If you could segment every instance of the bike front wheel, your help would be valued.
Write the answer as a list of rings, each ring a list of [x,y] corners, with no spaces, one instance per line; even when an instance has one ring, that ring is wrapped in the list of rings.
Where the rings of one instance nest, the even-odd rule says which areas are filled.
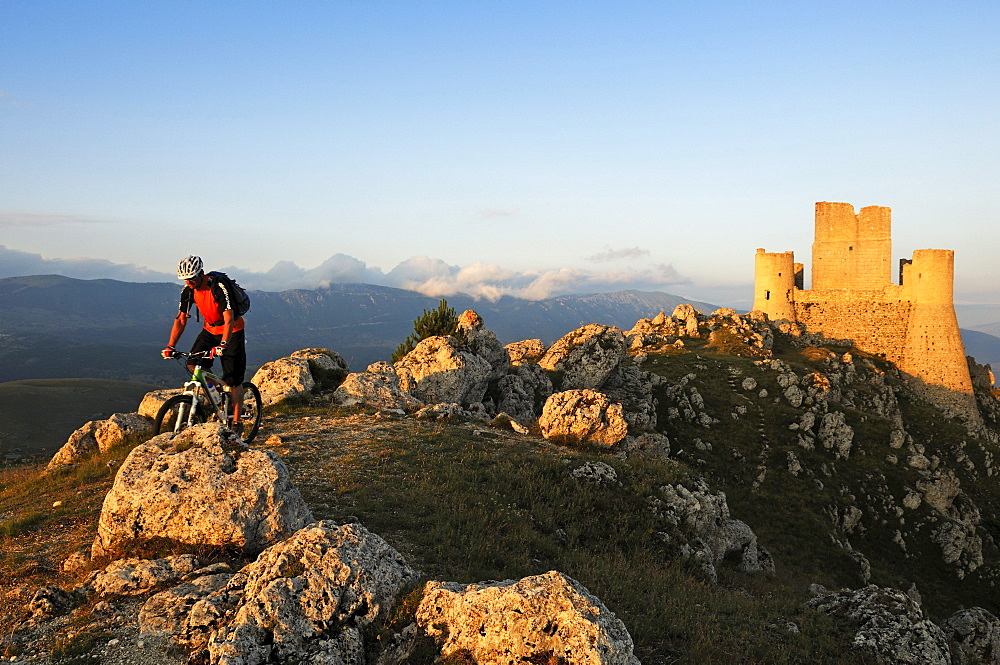
[[[262,401],[260,393],[257,387],[252,382],[245,382],[242,384],[243,390],[243,401],[240,411],[240,420],[243,425],[243,430],[242,440],[249,443],[256,435],[258,431],[262,417]]]
[[[158,411],[154,423],[154,436],[166,432],[178,432],[191,425],[205,422],[206,418],[201,408],[197,406],[194,395],[175,395],[167,400]]]

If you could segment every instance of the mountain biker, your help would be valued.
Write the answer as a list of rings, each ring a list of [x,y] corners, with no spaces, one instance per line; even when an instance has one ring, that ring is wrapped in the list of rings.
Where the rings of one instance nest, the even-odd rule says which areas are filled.
[[[204,272],[202,258],[191,255],[180,261],[177,267],[177,276],[186,283],[181,293],[178,313],[174,319],[168,343],[161,353],[164,358],[174,357],[176,343],[184,332],[192,305],[196,305],[204,321],[203,327],[191,348],[191,353],[208,352],[208,357],[195,360],[188,366],[192,371],[197,364],[206,370],[212,367],[214,357],[220,357],[223,381],[229,386],[233,404],[232,427],[239,435],[242,428],[239,418],[243,397],[242,385],[245,379],[246,363],[244,318],[235,316],[232,295],[222,279],[215,279]]]

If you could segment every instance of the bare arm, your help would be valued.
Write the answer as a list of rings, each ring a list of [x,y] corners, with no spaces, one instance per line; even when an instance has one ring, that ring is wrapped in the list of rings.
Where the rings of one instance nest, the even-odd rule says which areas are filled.
[[[189,315],[179,311],[173,322],[167,347],[174,347],[184,332]]]

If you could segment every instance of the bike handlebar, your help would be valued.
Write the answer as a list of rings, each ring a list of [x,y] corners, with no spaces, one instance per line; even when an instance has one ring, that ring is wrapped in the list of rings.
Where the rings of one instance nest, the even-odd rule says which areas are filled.
[[[174,351],[167,358],[171,359],[182,358],[196,359],[201,358],[210,358],[210,351],[203,351],[191,353],[178,351]]]

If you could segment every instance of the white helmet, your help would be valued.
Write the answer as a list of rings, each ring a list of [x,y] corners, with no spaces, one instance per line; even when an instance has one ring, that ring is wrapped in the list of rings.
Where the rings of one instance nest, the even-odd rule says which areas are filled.
[[[190,255],[180,261],[177,267],[177,277],[184,280],[191,279],[198,275],[203,270],[203,263],[201,257]]]

